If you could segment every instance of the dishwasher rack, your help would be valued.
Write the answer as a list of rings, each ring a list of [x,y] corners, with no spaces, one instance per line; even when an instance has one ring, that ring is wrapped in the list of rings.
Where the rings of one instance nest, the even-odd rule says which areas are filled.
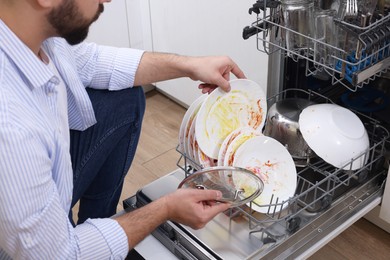
[[[386,128],[380,125],[378,121],[361,113],[353,111],[360,117],[366,128],[370,142],[370,148],[364,153],[354,158],[342,168],[337,168],[330,165],[320,158],[309,161],[307,167],[303,168],[297,168],[297,188],[294,196],[285,201],[279,201],[277,197],[272,197],[270,202],[266,205],[260,205],[256,204],[257,207],[266,207],[267,213],[263,214],[251,209],[255,202],[251,202],[247,205],[231,209],[229,214],[232,219],[238,216],[242,216],[247,219],[251,233],[260,232],[264,235],[268,234],[271,228],[275,238],[275,232],[280,234],[281,236],[286,233],[292,233],[299,229],[300,225],[302,212],[311,213],[315,214],[323,211],[330,207],[333,201],[349,189],[363,183],[373,174],[377,174],[383,167],[385,159],[386,147],[390,135]],[[297,94],[301,97],[320,103],[334,103],[332,100],[316,92],[297,89],[287,89],[268,99],[269,106],[278,101]],[[186,176],[193,174],[202,167],[188,157],[184,152],[180,151],[178,146],[176,150],[180,153],[180,157],[176,165],[183,170]],[[344,170],[353,165],[352,162],[363,156],[367,161],[365,166],[357,170]],[[274,231],[277,226],[278,231]]]
[[[257,50],[270,54],[280,51],[282,55],[291,57],[294,60],[302,59],[306,60],[306,76],[315,75],[319,73],[325,72],[331,77],[333,85],[338,84],[342,85],[352,91],[356,91],[376,78],[387,72],[390,62],[390,13],[386,9],[386,14],[379,17],[375,14],[376,20],[367,26],[358,26],[356,21],[346,21],[335,17],[333,19],[335,30],[344,31],[352,37],[355,37],[357,44],[361,46],[353,50],[346,50],[337,44],[325,42],[322,38],[314,38],[313,36],[302,34],[283,25],[283,19],[280,5],[281,1],[271,0],[258,0],[249,10],[249,14],[256,13],[256,21],[249,26],[246,26],[243,31],[243,38],[247,39],[253,35],[256,35],[257,41]],[[309,47],[296,50],[287,49],[284,39],[286,33],[305,40],[310,43]],[[315,58],[315,53],[320,49],[327,49],[329,54],[328,60],[321,58]]]

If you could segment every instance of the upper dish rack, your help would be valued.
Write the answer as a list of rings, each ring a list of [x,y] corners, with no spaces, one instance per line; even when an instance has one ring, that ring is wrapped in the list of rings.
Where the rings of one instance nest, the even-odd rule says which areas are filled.
[[[306,76],[314,75],[325,72],[331,77],[333,85],[340,84],[352,91],[355,91],[384,73],[386,73],[390,65],[390,13],[386,10],[384,15],[376,16],[369,25],[357,25],[358,21],[342,20],[336,17],[333,20],[335,30],[342,31],[357,40],[354,44],[355,48],[346,49],[335,44],[329,44],[322,39],[304,34],[282,25],[283,18],[282,15],[280,1],[272,0],[258,0],[249,10],[249,14],[256,13],[258,18],[250,26],[246,26],[243,31],[243,38],[246,39],[256,34],[257,42],[257,49],[262,52],[270,54],[280,50],[283,55],[291,57],[294,60],[302,59],[306,60]],[[312,43],[305,48],[295,49],[287,48],[284,37],[286,33],[291,37],[299,38]],[[327,59],[316,58],[316,52],[322,49],[327,49]]]
[[[275,197],[271,197],[270,202],[266,205],[255,205],[258,207],[263,207],[267,210],[265,214],[259,213],[253,210],[253,201],[247,206],[238,207],[231,209],[231,217],[244,216],[248,221],[251,232],[258,232],[267,233],[269,229],[274,229],[275,225],[279,227],[283,227],[283,232],[293,232],[299,228],[301,219],[300,215],[302,212],[317,213],[327,209],[337,197],[344,192],[364,182],[373,175],[377,175],[384,164],[385,147],[390,135],[388,131],[375,120],[363,114],[355,112],[363,121],[367,130],[370,142],[370,148],[363,154],[359,155],[354,158],[342,168],[336,168],[319,158],[310,161],[307,167],[298,169],[297,174],[297,188],[294,196],[284,202]],[[316,92],[297,89],[287,89],[268,99],[270,105],[291,95],[299,94],[304,98],[320,103],[334,103],[330,99]],[[178,167],[185,171],[187,176],[203,168],[188,157],[178,146],[177,150],[181,155],[177,163]],[[367,156],[367,162],[364,167],[357,170],[344,170],[356,160],[363,156]]]

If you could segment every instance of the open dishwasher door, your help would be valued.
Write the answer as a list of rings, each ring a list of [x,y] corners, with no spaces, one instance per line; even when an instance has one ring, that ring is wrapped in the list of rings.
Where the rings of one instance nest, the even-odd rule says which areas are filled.
[[[319,159],[310,161],[306,167],[297,169],[297,188],[294,196],[286,201],[270,203],[269,208],[281,207],[281,211],[269,211],[265,213],[260,213],[252,209],[252,203],[231,209],[224,213],[217,216],[201,230],[194,230],[188,227],[172,222],[165,223],[153,232],[153,236],[179,259],[292,259],[308,257],[380,203],[387,174],[384,161],[385,145],[389,137],[389,132],[374,121],[368,129],[371,146],[369,152],[369,157],[364,167],[354,171],[344,170],[336,168]],[[146,204],[176,189],[183,179],[195,171],[188,164],[188,159],[183,153],[178,163],[181,168],[145,186],[133,197],[124,202],[125,207],[136,208]]]
[[[153,236],[179,259],[295,259],[308,257],[380,203],[382,190],[379,184],[383,179],[383,172],[372,175],[365,183],[346,192],[320,212],[309,212],[304,210],[290,219],[283,219],[275,222],[267,216],[264,222],[248,213],[248,205],[241,208],[234,208],[218,216],[210,222],[202,230],[194,230],[188,227],[172,222],[165,223],[153,232]],[[139,207],[163,195],[176,189],[185,176],[185,172],[179,169],[149,184],[139,191],[137,195],[124,201],[125,207]]]

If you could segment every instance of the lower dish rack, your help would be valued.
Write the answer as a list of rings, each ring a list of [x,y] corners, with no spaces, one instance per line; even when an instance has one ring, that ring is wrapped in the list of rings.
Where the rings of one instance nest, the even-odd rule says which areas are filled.
[[[333,202],[347,191],[364,183],[373,175],[383,171],[385,162],[386,145],[389,139],[389,132],[374,119],[358,112],[355,112],[363,121],[369,136],[370,144],[368,151],[354,158],[344,168],[336,168],[319,158],[312,159],[305,168],[297,168],[297,188],[294,196],[285,201],[281,201],[272,195],[270,202],[266,205],[256,205],[256,207],[266,207],[266,213],[261,213],[257,212],[252,208],[253,202],[240,207],[232,208],[229,213],[231,219],[238,217],[243,217],[247,219],[249,226],[250,233],[259,233],[262,239],[268,239],[277,240],[277,238],[293,233],[299,229],[302,221],[302,215],[322,212],[331,206]],[[303,95],[308,99],[321,103],[333,102],[329,99],[313,91],[309,91],[297,89],[288,89],[268,99],[268,105],[287,97],[292,93]],[[192,161],[183,151],[177,150],[181,155],[177,163],[178,167],[182,169],[187,176],[192,174],[203,167]],[[367,156],[367,163],[361,168],[357,170],[344,170],[361,156]]]

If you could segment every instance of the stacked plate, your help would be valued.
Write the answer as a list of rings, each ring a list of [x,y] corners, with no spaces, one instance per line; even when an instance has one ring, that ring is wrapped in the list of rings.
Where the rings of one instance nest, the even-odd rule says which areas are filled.
[[[264,190],[254,201],[252,209],[265,213],[280,211],[286,203],[282,203],[294,195],[297,183],[297,176],[295,166],[291,156],[285,147],[275,140],[269,137],[263,136],[261,132],[266,118],[267,110],[266,96],[263,88],[253,81],[245,79],[230,80],[231,92],[225,92],[218,88],[209,95],[201,95],[188,109],[183,119],[179,135],[179,149],[188,156],[190,162],[196,169],[207,168],[215,166],[224,167],[239,167],[249,170],[264,182]],[[242,182],[237,179],[233,176],[234,182]]]
[[[230,80],[231,88],[231,92],[225,92],[219,88],[215,90],[209,95],[205,94],[196,99],[190,106],[183,118],[180,129],[179,136],[179,150],[186,155],[191,165],[197,169],[220,165],[224,165],[222,155],[220,154],[221,146],[224,145],[224,149],[228,148],[228,143],[222,144],[228,135],[233,141],[233,134],[240,134],[240,138],[248,138],[252,135],[258,135],[264,124],[267,107],[266,102],[266,96],[262,87],[250,80],[242,79]]]
[[[245,141],[235,149],[233,157],[225,165],[244,168],[251,171],[263,181],[264,185],[264,189],[261,195],[254,200],[251,208],[262,213],[270,213],[272,214],[281,210],[288,205],[287,200],[294,196],[297,184],[297,174],[294,162],[288,150],[279,142],[271,137],[263,136],[255,136]]]
[[[184,116],[180,127],[179,138],[179,149],[189,160],[189,164],[193,166],[195,169],[200,170],[201,166],[199,156],[200,158],[200,152],[198,144],[196,139],[195,130],[196,117],[199,110],[203,102],[206,99],[207,95],[206,93],[195,100],[190,106],[186,112]],[[209,160],[211,165],[211,160]],[[206,158],[203,159],[206,160]]]
[[[263,88],[253,81],[245,79],[237,79],[231,81],[231,92],[225,92],[219,88],[213,91],[205,100],[199,110],[196,120],[195,133],[200,149],[209,157],[218,160],[219,151],[225,138],[234,131],[240,128],[249,127],[260,132],[263,127],[266,118],[267,108],[266,96]]]

